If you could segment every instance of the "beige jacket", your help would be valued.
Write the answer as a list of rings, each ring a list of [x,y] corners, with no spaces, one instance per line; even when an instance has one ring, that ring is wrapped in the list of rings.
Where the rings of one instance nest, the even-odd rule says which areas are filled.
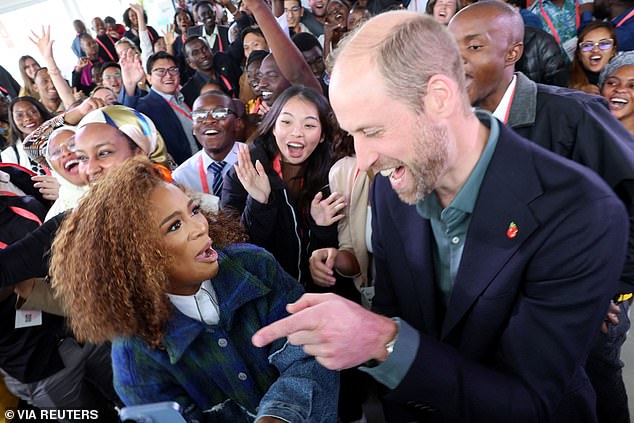
[[[362,274],[354,280],[357,289],[369,285],[368,277],[369,255],[366,245],[366,227],[369,193],[371,181],[367,173],[358,171],[356,157],[344,157],[336,162],[332,167],[329,173],[330,192],[342,193],[346,199],[345,217],[338,224],[338,234],[339,248],[349,250],[353,252],[359,263]]]

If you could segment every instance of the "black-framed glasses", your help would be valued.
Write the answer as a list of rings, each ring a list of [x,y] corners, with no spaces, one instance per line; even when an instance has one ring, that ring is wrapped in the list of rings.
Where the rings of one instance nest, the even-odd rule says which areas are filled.
[[[614,43],[613,39],[603,39],[598,41],[599,42],[586,41],[579,43],[579,49],[583,52],[589,52],[593,50],[596,45],[599,49],[603,51],[611,49],[613,47]]]
[[[300,11],[301,10],[301,6],[294,6],[290,8],[285,8],[284,11],[286,13],[290,12],[288,11],[295,13]]]
[[[174,67],[166,68],[156,68],[152,69],[152,73],[159,77],[163,77],[167,73],[168,73],[173,76],[179,74],[179,68],[175,66]]]
[[[221,107],[211,110],[196,110],[192,112],[192,119],[196,122],[203,122],[211,115],[212,118],[216,120],[222,120],[227,118],[231,114],[235,115],[235,113],[230,109],[226,107]]]

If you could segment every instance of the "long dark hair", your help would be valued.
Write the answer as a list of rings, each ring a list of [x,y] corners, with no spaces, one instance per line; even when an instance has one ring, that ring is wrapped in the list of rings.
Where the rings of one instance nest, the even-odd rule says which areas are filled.
[[[314,105],[317,109],[321,127],[323,142],[319,143],[313,152],[302,165],[298,177],[303,178],[303,187],[298,202],[299,210],[308,210],[315,194],[323,188],[328,179],[328,173],[333,162],[331,146],[340,136],[340,130],[334,114],[326,98],[311,88],[301,85],[295,85],[288,88],[278,97],[252,137],[254,144],[261,146],[266,152],[268,159],[272,160],[280,153],[273,132],[276,121],[286,103],[291,99],[297,97]]]
[[[39,112],[44,122],[52,118],[53,116],[41,103],[34,98],[29,96],[24,96],[15,98],[11,101],[9,105],[8,116],[10,129],[9,138],[9,144],[14,145],[22,136],[21,130],[19,130],[13,117],[13,110],[15,106],[18,102],[27,102],[32,104]]]
[[[572,63],[571,62],[570,72],[569,87],[575,89],[581,89],[581,87],[590,83],[587,75],[581,61],[581,49],[577,46]],[[596,29],[603,28],[608,30],[613,41],[613,52],[616,54],[618,47],[615,28],[610,22],[598,21],[592,21],[581,29],[578,34],[578,42],[581,43],[585,36],[590,32]]]

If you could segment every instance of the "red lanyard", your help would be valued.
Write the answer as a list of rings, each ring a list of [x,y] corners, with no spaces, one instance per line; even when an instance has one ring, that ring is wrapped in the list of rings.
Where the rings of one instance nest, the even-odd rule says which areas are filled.
[[[149,29],[148,27],[146,30],[147,31],[152,43],[154,42],[154,38],[150,30]]]
[[[556,40],[558,44],[561,44],[561,40],[556,29],[555,28],[553,23],[548,14],[543,7],[543,0],[540,0],[539,4],[540,10],[542,16],[546,22],[553,36]],[[580,24],[579,3],[575,0],[575,16],[576,28],[579,28]]]
[[[229,92],[233,90],[232,86],[229,81],[224,75],[220,74],[220,77],[222,81],[223,81],[225,85]],[[233,94],[232,97],[235,98],[235,94]]]
[[[9,209],[18,215],[29,220],[36,222],[38,226],[42,225],[42,222],[38,216],[30,211],[20,207],[14,206],[9,206]],[[0,195],[15,197],[19,196],[12,192],[8,191],[0,191]],[[7,244],[0,241],[0,249],[3,249],[7,247]]]
[[[169,100],[166,99],[166,100],[174,110],[181,114],[190,120],[192,120],[191,114],[191,110],[185,103],[184,105],[187,110],[185,110],[182,108],[173,103]]]
[[[202,187],[204,193],[209,194],[210,194],[209,188],[206,175],[205,168],[203,162],[203,158],[202,154],[206,153],[202,152],[199,158],[199,164],[198,169]]]
[[[506,114],[505,112],[504,124],[507,124],[511,108],[517,83],[516,82],[511,93],[507,107]]]
[[[102,42],[98,37],[95,37],[95,41],[102,47],[113,62],[117,61],[114,58],[114,57],[109,50]]]
[[[7,95],[9,94],[8,90],[4,88],[4,87],[0,85],[0,91],[5,94]]]
[[[633,16],[634,16],[634,9],[632,9],[624,18],[615,25],[617,28],[621,26]]]

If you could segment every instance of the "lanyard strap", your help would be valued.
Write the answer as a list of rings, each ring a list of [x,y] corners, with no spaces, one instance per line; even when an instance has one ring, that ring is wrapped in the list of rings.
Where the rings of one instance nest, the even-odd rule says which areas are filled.
[[[516,82],[511,93],[507,107],[504,119],[504,124],[507,124],[509,117],[512,104],[515,92],[517,86],[517,82]]]
[[[42,222],[37,215],[23,208],[14,206],[10,206],[9,209],[18,215],[32,221],[37,222],[38,226],[42,225]],[[0,249],[5,249],[8,245],[5,243],[0,241]],[[17,196],[13,193],[7,192],[6,193],[12,196]],[[6,191],[1,191],[4,192]]]
[[[202,188],[204,193],[208,194],[210,193],[205,171],[202,154],[201,154],[199,158],[199,163],[198,167]]]
[[[176,111],[191,121],[192,120],[191,111],[188,106],[184,102],[185,109],[187,110],[185,110],[172,102],[171,101],[166,99],[166,100],[171,107]]]
[[[95,41],[103,48],[111,60],[114,62],[116,61],[114,58],[114,57],[109,50],[98,37],[95,37]]]
[[[5,94],[7,95],[9,94],[8,90],[4,88],[4,87],[0,85],[0,91]]]
[[[223,47],[222,39],[219,30],[217,36],[219,47],[219,51],[222,52],[223,52],[224,48]]]
[[[146,28],[146,32],[147,31],[152,43],[154,43],[154,35],[153,37],[151,30],[150,32],[149,28]]]
[[[260,109],[261,101],[261,97],[257,97],[255,106],[254,107],[252,113],[258,113],[259,109]]]
[[[624,18],[615,25],[617,28],[621,26],[631,18],[634,16],[634,9],[632,9]]]
[[[224,75],[220,74],[220,77],[223,82],[228,90],[228,91],[233,92],[233,88],[231,84],[227,78]],[[235,93],[233,93],[231,98],[235,98]]]
[[[541,14],[549,28],[553,36],[556,40],[558,44],[561,44],[561,40],[555,27],[550,17],[543,7],[543,0],[540,0],[539,5]],[[575,0],[575,22],[576,28],[579,28],[580,24],[579,3]]]

